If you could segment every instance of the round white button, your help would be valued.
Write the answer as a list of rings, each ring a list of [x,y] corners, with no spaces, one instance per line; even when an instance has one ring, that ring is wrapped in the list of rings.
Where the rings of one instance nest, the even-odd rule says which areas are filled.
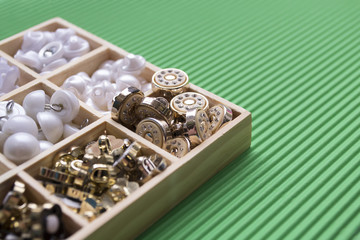
[[[11,105],[9,102],[11,101],[3,101],[1,102],[0,103],[0,117],[8,116],[6,117],[10,118],[11,116],[18,115],[25,115],[26,113],[24,108],[20,105],[14,102],[13,101]]]
[[[64,52],[63,44],[61,42],[57,41],[53,41],[45,45],[39,52],[39,58],[42,63],[47,64],[48,64],[56,60],[61,58],[63,56]]]
[[[28,133],[23,132],[19,132],[14,134],[7,138],[4,145],[4,154],[9,160],[13,161],[17,165],[21,164],[40,153],[40,145],[37,139],[32,135]]]
[[[48,141],[55,143],[60,139],[63,134],[63,124],[59,117],[54,114],[55,113],[49,112],[39,112],[37,115],[38,122],[41,128],[41,129]]]
[[[61,105],[63,110],[59,111],[54,111],[54,114],[57,116],[65,123],[71,122],[77,115],[79,111],[80,107],[79,101],[73,93],[69,91],[65,90],[57,90],[52,96],[50,100],[50,104],[53,105]]]
[[[50,141],[41,140],[39,141],[40,147],[40,151],[42,152],[48,149],[53,146],[53,143],[49,142]]]
[[[72,123],[68,123],[70,124],[64,124],[63,137],[66,138],[71,135],[79,131],[79,127],[76,125]]]
[[[36,124],[34,120],[30,117],[26,115],[16,115],[11,117],[3,124],[2,131],[6,134],[10,135],[19,132],[25,132],[37,137],[38,133],[38,129]]]
[[[27,115],[34,119],[35,121],[37,120],[36,117],[37,113],[40,112],[44,111],[44,109],[46,102],[46,95],[44,91],[42,90],[36,90],[32,92],[31,92],[24,97],[23,104],[22,104],[25,110]]]

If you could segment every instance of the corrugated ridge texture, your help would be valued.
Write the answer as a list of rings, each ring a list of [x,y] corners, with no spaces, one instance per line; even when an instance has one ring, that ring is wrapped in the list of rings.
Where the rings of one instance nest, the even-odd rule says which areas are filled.
[[[235,239],[347,239],[360,237],[360,60],[360,1],[286,1],[221,1],[211,0],[185,1],[181,0],[161,1],[8,1],[0,0],[0,40],[55,16],[59,16],[131,52],[143,55],[149,61],[161,67],[176,67],[185,70],[189,75],[192,82],[251,111],[253,118],[253,135],[251,149],[240,156],[227,167],[207,182],[141,235],[139,239]]]

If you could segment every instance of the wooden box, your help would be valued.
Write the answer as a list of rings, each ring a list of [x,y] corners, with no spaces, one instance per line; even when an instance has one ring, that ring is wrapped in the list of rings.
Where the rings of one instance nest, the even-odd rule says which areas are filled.
[[[112,120],[109,115],[103,115],[82,102],[79,115],[75,120],[78,124],[85,118],[90,119],[90,125],[82,129],[77,133],[57,143],[53,147],[22,164],[17,166],[0,153],[0,199],[4,197],[15,180],[20,180],[26,183],[27,188],[26,195],[30,201],[40,203],[48,201],[60,204],[64,214],[65,227],[70,239],[105,239],[118,238],[125,239],[134,238],[207,180],[248,148],[251,142],[251,113],[240,107],[205,90],[190,83],[189,90],[201,93],[209,99],[210,106],[220,102],[231,108],[234,114],[233,120],[182,158],[177,158],[164,150],[154,145],[120,124]],[[52,159],[56,153],[73,145],[84,145],[91,140],[94,140],[105,131],[109,134],[138,141],[148,153],[157,153],[163,156],[170,165],[166,170],[143,185],[138,190],[90,223],[84,218],[68,209],[58,198],[52,195],[36,180],[41,166],[50,166]],[[60,18],[54,18],[4,40],[0,41],[0,57],[6,58],[10,64],[18,66],[21,72],[20,87],[15,90],[0,97],[0,101],[12,99],[21,105],[25,95],[31,91],[41,89],[50,94],[59,89],[66,78],[81,71],[86,71],[90,76],[102,62],[108,59],[117,59],[126,56],[127,52]],[[76,61],[71,62],[43,76],[15,60],[13,56],[20,47],[25,33],[30,30],[54,31],[58,28],[73,28],[76,33],[90,42],[91,51]],[[142,76],[150,82],[153,73],[161,69],[148,62]],[[154,94],[151,90],[144,94],[148,96]]]

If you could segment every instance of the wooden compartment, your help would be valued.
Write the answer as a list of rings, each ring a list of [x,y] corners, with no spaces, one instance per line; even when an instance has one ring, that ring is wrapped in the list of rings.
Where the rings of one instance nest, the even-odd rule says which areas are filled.
[[[133,141],[138,141],[142,147],[141,151],[143,155],[148,156],[155,153],[162,155],[168,166],[163,172],[155,176],[124,200],[116,204],[111,210],[104,213],[95,220],[86,224],[87,226],[81,229],[89,234],[103,225],[104,221],[106,222],[115,215],[122,215],[123,208],[125,209],[124,205],[133,211],[142,211],[140,210],[146,211],[147,204],[144,204],[150,200],[143,196],[148,189],[156,186],[158,182],[164,180],[167,170],[173,163],[174,159],[171,155],[167,156],[173,159],[168,159],[163,155],[167,155],[167,152],[157,148],[150,148],[146,145],[146,141],[141,140],[128,135],[128,129],[121,127],[119,128],[114,126],[105,119],[101,119],[96,123],[92,125],[88,131],[84,131],[80,134],[70,140],[68,139],[60,145],[53,149],[53,151],[41,159],[26,166],[23,170],[35,179],[40,180],[39,173],[41,166],[52,168],[54,163],[54,156],[59,152],[69,150],[73,146],[83,146],[92,141],[97,140],[99,136],[106,133],[108,135],[113,135],[117,138],[121,138],[122,139],[127,138]],[[62,206],[63,209],[67,206],[54,196],[51,196],[52,201],[56,202]],[[37,189],[44,189],[41,191],[46,191],[39,182],[33,182]],[[83,233],[80,232],[76,235],[80,237],[73,236],[73,239],[83,238]],[[79,215],[77,215],[76,219],[86,222],[87,220]],[[114,225],[111,231],[116,231],[118,229],[118,225]],[[143,203],[139,205],[136,203],[139,201]],[[128,198],[132,199],[131,201],[127,200]]]
[[[44,80],[35,80],[11,92],[1,99],[3,101],[13,100],[18,104],[22,105],[24,97],[29,93],[36,90],[44,90],[45,93],[51,97],[51,96],[56,90],[60,89],[55,85],[48,81],[43,79]],[[88,119],[90,124],[98,120],[101,116],[96,113],[96,112],[89,108],[85,104],[80,102],[80,109],[78,114],[76,118],[72,122],[80,126],[84,119]],[[52,146],[51,148],[40,154],[34,157],[36,160],[39,156],[41,157],[44,153],[52,151]],[[3,158],[5,162],[10,162],[11,165],[13,163],[9,160],[7,160],[5,156],[0,152],[0,157]],[[28,164],[28,162],[32,162],[32,159],[31,159],[22,164]],[[62,141],[60,138],[60,141],[57,143],[55,145]]]
[[[49,31],[53,32],[60,28],[70,28],[74,29],[77,35],[83,38],[89,42],[90,47],[90,51],[88,54],[95,49],[100,47],[102,45],[101,41],[96,41],[101,39],[96,38],[89,34],[85,31],[59,18],[55,18],[50,20],[28,29],[1,41],[0,42],[0,50],[12,57],[16,54],[17,50],[19,50],[23,41],[23,37],[27,31]],[[28,69],[28,71],[38,76],[40,75],[30,68],[26,66],[21,63],[18,63],[23,67]],[[81,59],[82,57],[86,57],[87,53],[79,59],[77,61]],[[60,68],[65,68],[69,63]],[[50,75],[53,73],[49,74]]]
[[[0,202],[4,199],[6,195],[12,188],[15,181],[19,181],[25,184],[25,191],[24,195],[28,202],[28,203],[33,202],[31,203],[41,204],[49,202],[50,203],[58,203],[51,200],[50,195],[41,189],[37,187],[36,181],[27,174],[23,172],[14,173],[12,176],[8,176],[5,178],[0,178]],[[61,206],[62,212],[62,216],[66,237],[73,235],[77,231],[83,227],[83,223],[81,221],[77,221],[74,217],[72,212],[65,208]]]
[[[214,134],[183,157],[178,158],[160,148],[118,123],[111,119],[110,115],[104,116],[81,101],[81,113],[75,122],[79,124],[84,116],[89,117],[93,123],[71,136],[54,145],[51,149],[18,166],[8,161],[0,153],[0,182],[15,176],[24,177],[36,192],[40,192],[44,200],[59,203],[68,217],[69,225],[74,224],[73,228],[69,227],[70,239],[114,239],[129,239],[134,238],[207,180],[249,147],[251,143],[251,113],[246,110],[195,85],[189,83],[188,90],[200,93],[207,97],[211,106],[221,103],[231,108],[234,116],[232,120]],[[107,134],[138,141],[144,148],[146,153],[157,153],[163,156],[169,163],[168,168],[145,184],[132,194],[90,223],[87,222],[84,218],[68,209],[59,199],[49,193],[37,180],[41,166],[51,166],[55,153],[65,151],[74,145],[83,145],[103,134],[105,129]],[[42,88],[48,93],[52,93],[62,85],[66,78],[79,72],[83,71],[91,75],[103,61],[110,59],[115,60],[128,54],[126,51],[91,34],[59,18],[54,18],[29,30],[54,30],[60,26],[73,27],[80,36],[93,41],[94,50],[77,60],[57,69],[47,76],[42,76],[32,73],[30,69],[25,71],[38,78],[11,92],[0,100],[12,99],[21,104],[25,95],[33,90]],[[5,55],[15,53],[15,48],[20,46],[25,31],[0,42],[0,49]],[[161,69],[147,62],[142,76],[150,82],[153,73]],[[151,90],[145,93],[146,96],[156,96],[156,93]],[[15,64],[17,60],[12,60]]]

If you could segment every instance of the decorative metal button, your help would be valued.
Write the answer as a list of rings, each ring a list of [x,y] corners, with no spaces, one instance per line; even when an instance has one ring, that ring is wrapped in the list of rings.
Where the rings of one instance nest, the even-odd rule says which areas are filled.
[[[169,103],[165,98],[161,97],[153,98],[155,97],[145,97],[142,101],[137,107],[135,111],[135,112],[137,116],[141,120],[145,118],[150,117],[166,121],[170,125],[173,120],[173,113],[169,106]]]
[[[156,119],[154,118],[147,118],[143,120],[137,125],[136,132],[137,134],[148,140],[158,146],[162,148],[167,140],[172,136],[169,126],[165,121]]]
[[[209,118],[211,123],[209,128],[212,133],[214,133],[222,126],[226,123],[232,120],[233,115],[232,110],[228,107],[222,104],[218,104],[209,109]]]
[[[207,98],[201,94],[194,92],[186,92],[176,96],[171,100],[170,105],[171,109],[179,115],[181,116],[185,116],[188,111],[195,108],[199,108],[205,111],[207,111],[209,106],[209,103]]]
[[[179,158],[185,156],[190,150],[191,145],[190,141],[187,137],[181,136],[173,139],[171,139],[166,141],[165,148],[168,152]]]
[[[125,89],[119,94],[119,95],[114,98],[113,103],[112,111],[111,115],[114,120],[130,128],[132,128],[135,123],[136,123],[137,119],[135,113],[135,109],[140,103],[143,99],[144,98],[144,94],[138,89],[134,87],[130,87]]]
[[[184,91],[184,87],[188,84],[189,80],[188,75],[183,71],[178,69],[172,68],[166,68],[168,69],[163,69],[158,71],[153,75],[152,80],[152,86],[154,91],[160,90],[164,95],[164,97],[168,98],[176,95],[183,92]]]
[[[210,126],[210,122],[208,116],[204,110],[196,108],[189,110],[186,114],[186,122],[184,125],[185,130],[185,134],[189,139],[193,148],[211,136],[211,132],[209,128]]]

